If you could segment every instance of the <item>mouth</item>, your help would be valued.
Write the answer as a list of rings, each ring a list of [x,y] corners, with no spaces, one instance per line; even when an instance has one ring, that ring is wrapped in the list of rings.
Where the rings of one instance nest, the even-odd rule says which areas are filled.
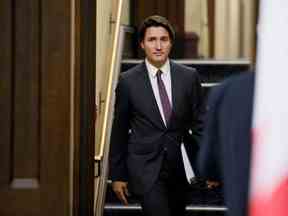
[[[162,56],[163,54],[164,53],[160,53],[158,52],[153,54],[156,56]]]

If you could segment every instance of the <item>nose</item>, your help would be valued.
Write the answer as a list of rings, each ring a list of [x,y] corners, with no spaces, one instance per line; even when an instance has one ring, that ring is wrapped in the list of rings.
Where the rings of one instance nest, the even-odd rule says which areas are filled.
[[[160,50],[161,48],[161,41],[156,41],[156,49]]]

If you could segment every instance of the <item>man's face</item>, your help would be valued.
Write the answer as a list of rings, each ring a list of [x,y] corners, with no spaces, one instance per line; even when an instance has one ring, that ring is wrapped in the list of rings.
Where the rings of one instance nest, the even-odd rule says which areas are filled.
[[[168,32],[164,27],[158,26],[160,27],[151,27],[147,28],[144,37],[143,41],[140,43],[141,47],[144,51],[149,62],[156,67],[159,68],[165,63],[168,58],[172,45],[172,44],[169,33]]]

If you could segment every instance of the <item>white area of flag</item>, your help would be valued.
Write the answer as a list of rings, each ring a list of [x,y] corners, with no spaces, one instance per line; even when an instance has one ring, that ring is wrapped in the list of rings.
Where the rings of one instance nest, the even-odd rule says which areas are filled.
[[[264,200],[269,200],[274,192],[284,180],[288,178],[288,0],[262,0],[260,3],[260,18],[258,28],[258,43],[256,71],[256,82],[254,106],[253,128],[252,159],[251,179],[250,204],[256,196]],[[270,201],[266,205],[274,205]],[[252,214],[249,216],[260,216]]]

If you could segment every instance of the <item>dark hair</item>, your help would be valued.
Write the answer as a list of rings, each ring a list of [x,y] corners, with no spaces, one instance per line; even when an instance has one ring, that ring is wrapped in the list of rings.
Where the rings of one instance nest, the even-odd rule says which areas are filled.
[[[158,15],[154,15],[146,18],[140,26],[139,29],[138,34],[138,38],[139,42],[143,41],[145,36],[146,29],[150,27],[158,27],[160,26],[166,29],[168,32],[171,40],[174,41],[175,37],[175,32],[172,26],[168,20],[164,17]]]

